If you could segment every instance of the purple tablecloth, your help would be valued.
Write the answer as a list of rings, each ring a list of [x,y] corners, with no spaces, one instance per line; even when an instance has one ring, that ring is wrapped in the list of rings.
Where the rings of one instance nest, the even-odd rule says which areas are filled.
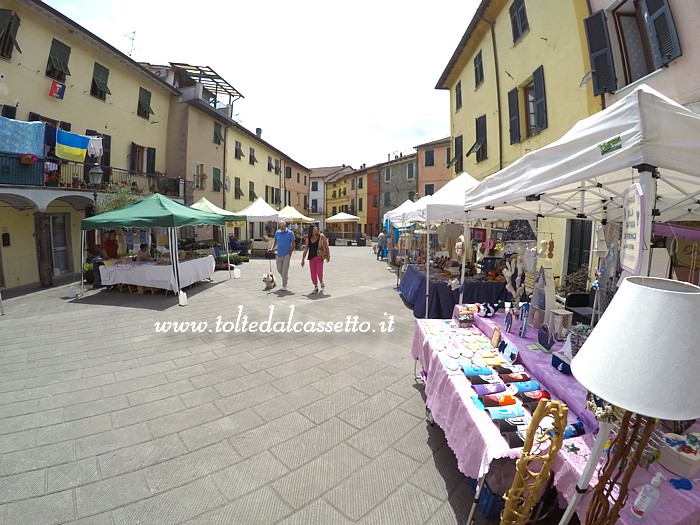
[[[477,479],[487,473],[493,460],[499,458],[519,458],[521,449],[510,449],[496,427],[486,413],[476,407],[470,398],[473,393],[470,383],[461,370],[451,372],[440,362],[438,350],[458,339],[460,331],[448,320],[417,320],[411,354],[420,364],[427,375],[425,389],[426,403],[436,423],[443,429],[448,444],[456,456],[458,468],[466,476]],[[573,496],[576,485],[584,468],[594,442],[593,428],[597,428],[597,421],[583,408],[585,401],[585,391],[572,376],[565,376],[551,366],[549,356],[540,351],[528,350],[527,345],[533,342],[513,334],[504,334],[505,338],[517,346],[524,358],[522,362],[529,372],[551,392],[553,397],[566,402],[570,409],[569,420],[581,415],[588,432],[586,435],[565,441],[567,445],[574,444],[579,450],[575,453],[562,448],[552,464],[552,480],[562,498],[560,503],[563,507]],[[676,491],[667,481],[661,487],[662,495],[648,522],[657,524],[700,525],[700,491],[696,485],[692,491]],[[632,479],[628,501],[618,522],[625,525],[634,523],[629,516],[629,507],[636,497],[634,489],[648,482],[658,468],[668,480],[678,477],[655,465],[648,470],[637,469]],[[476,324],[482,328],[485,335],[490,336],[493,328],[504,316],[489,319],[479,318]],[[578,506],[577,513],[583,520],[590,499],[586,496]],[[700,431],[700,423],[691,430]],[[595,475],[591,483],[595,485]]]

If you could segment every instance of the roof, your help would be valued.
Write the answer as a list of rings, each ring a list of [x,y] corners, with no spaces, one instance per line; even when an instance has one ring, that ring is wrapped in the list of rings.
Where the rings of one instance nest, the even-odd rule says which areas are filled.
[[[175,94],[180,94],[179,90],[154,74],[149,70],[96,35],[55,9],[40,0],[18,0],[18,2],[34,10],[43,11],[41,14],[51,21],[60,25],[66,25],[78,37],[83,36],[89,38],[91,47],[96,48],[102,52],[112,56],[127,66],[146,76],[152,81],[171,92]]]
[[[449,136],[444,138],[425,143],[415,146],[413,147],[417,149],[419,148],[423,148],[435,145],[448,144],[450,143],[451,139]]]
[[[194,81],[201,84],[218,98],[218,94],[225,94],[232,98],[231,103],[243,97],[243,95],[239,92],[224,79],[220,76],[209,66],[195,66],[183,63],[178,63],[170,62],[170,65],[183,71]]]
[[[471,21],[437,83],[434,89],[450,89],[447,85],[447,80],[474,33],[475,33],[486,12],[495,0],[482,0]]]

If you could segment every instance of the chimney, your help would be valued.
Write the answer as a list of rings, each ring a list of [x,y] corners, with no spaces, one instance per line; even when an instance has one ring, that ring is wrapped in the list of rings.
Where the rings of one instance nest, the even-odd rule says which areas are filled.
[[[391,159],[391,154],[389,153],[387,154],[388,158],[388,161],[392,160]]]
[[[260,137],[261,139],[262,129],[258,127],[257,129],[256,127],[256,135],[259,139]]]

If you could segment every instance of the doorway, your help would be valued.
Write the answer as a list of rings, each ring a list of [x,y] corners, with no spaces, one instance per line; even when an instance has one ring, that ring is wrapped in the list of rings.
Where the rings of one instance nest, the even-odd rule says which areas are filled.
[[[52,252],[54,273],[59,272],[63,274],[71,271],[71,264],[69,236],[67,231],[69,224],[69,218],[67,214],[56,214],[51,216],[50,226],[51,232],[51,246]]]
[[[569,244],[566,275],[576,272],[582,267],[589,265],[591,253],[592,229],[592,221],[582,220],[569,220]]]

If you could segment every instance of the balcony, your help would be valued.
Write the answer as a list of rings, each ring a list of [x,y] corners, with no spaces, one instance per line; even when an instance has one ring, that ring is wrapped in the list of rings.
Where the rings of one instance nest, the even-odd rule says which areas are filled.
[[[32,164],[24,164],[17,154],[0,153],[0,186],[24,186],[84,189],[92,191],[109,191],[111,184],[130,186],[134,193],[160,193],[167,196],[184,198],[184,185],[181,189],[180,179],[166,177],[162,175],[138,173],[127,170],[105,166],[101,166],[103,171],[102,184],[94,185],[90,183],[89,171],[94,165],[67,161],[53,162],[41,159]]]

